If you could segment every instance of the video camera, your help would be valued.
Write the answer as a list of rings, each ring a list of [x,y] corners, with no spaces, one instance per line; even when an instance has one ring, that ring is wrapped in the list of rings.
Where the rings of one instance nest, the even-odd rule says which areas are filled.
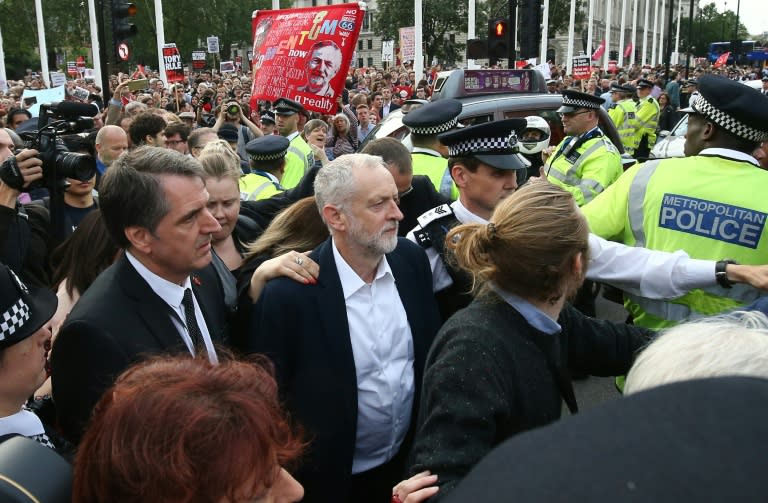
[[[64,179],[69,178],[86,181],[96,175],[96,160],[91,155],[69,152],[59,136],[65,134],[77,133],[93,128],[93,117],[98,112],[94,105],[64,101],[41,105],[36,130],[19,133],[26,148],[39,150],[38,158],[42,161],[43,179],[29,188],[44,186],[52,191],[63,185]],[[15,155],[11,156],[0,165],[0,180],[10,187],[19,191],[23,189],[24,181],[21,171],[18,167]]]

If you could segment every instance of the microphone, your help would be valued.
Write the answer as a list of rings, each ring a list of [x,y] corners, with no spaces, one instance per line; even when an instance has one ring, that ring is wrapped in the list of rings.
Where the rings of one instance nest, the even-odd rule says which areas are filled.
[[[50,109],[55,113],[65,116],[77,116],[94,117],[98,112],[97,106],[93,104],[72,102],[70,101],[51,102]]]

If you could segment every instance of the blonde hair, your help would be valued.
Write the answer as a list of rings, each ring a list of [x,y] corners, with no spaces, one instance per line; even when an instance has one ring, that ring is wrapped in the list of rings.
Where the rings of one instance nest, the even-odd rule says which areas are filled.
[[[248,245],[245,260],[265,255],[275,257],[292,250],[303,251],[308,251],[313,249],[328,238],[329,232],[322,220],[313,196],[301,199],[278,214],[259,238]]]
[[[461,225],[451,230],[446,237],[448,249],[452,251],[456,264],[473,275],[473,291],[484,290],[486,282],[491,281],[504,290],[522,297],[549,300],[563,296],[563,280],[572,274],[573,258],[581,252],[584,265],[588,262],[588,226],[571,196],[567,191],[546,182],[529,182],[501,203],[496,209],[489,224],[473,224]]]
[[[203,166],[206,177],[211,177],[220,178],[225,177],[232,178],[238,183],[241,175],[240,159],[237,154],[226,141],[219,139],[208,143],[202,150],[198,159]]]

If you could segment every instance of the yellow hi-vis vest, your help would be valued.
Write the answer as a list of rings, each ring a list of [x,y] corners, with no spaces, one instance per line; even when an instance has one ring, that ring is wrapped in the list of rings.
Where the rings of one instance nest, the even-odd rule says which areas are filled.
[[[636,137],[636,133],[639,127],[639,123],[636,116],[637,110],[634,101],[630,99],[626,99],[616,103],[616,106],[610,109],[608,113],[618,132],[623,146],[626,153],[632,155],[639,144],[639,140]]]
[[[619,152],[606,136],[589,139],[576,149],[575,153],[567,152],[567,142],[576,141],[573,137],[566,137],[557,148],[544,167],[548,181],[570,192],[579,206],[583,206],[593,200],[595,196],[617,180],[623,171]]]
[[[257,200],[266,199],[280,193],[284,190],[280,185],[267,177],[257,173],[250,173],[241,177],[239,181],[239,185],[241,196],[241,200]]]
[[[643,136],[647,136],[649,149],[654,147],[656,140],[656,131],[660,114],[660,108],[658,103],[653,97],[649,95],[638,104],[636,117],[639,124],[637,132],[636,145],[640,145]]]
[[[582,209],[592,232],[606,239],[616,239],[630,245],[671,252],[683,249],[693,258],[711,260],[732,259],[745,264],[768,264],[768,239],[765,235],[768,204],[763,193],[755,187],[768,187],[768,172],[747,161],[709,155],[650,161],[630,168],[610,187]],[[681,297],[665,301],[649,299],[627,294],[625,304],[634,317],[635,324],[651,328],[666,328],[685,320],[714,315],[752,302],[763,294],[747,285],[736,285],[729,289],[718,286],[693,290]]]
[[[283,177],[280,184],[286,189],[294,188],[313,165],[314,159],[311,149],[304,139],[300,135],[296,135],[291,141],[285,159],[286,163]]]
[[[412,152],[413,172],[414,175],[424,175],[428,177],[434,186],[436,190],[445,196],[455,200],[459,198],[459,191],[452,179],[446,158],[422,152]]]

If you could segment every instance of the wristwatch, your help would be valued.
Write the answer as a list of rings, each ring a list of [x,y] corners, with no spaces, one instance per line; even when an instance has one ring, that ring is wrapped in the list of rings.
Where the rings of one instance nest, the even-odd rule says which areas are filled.
[[[729,264],[738,265],[738,262],[731,259],[724,259],[717,262],[716,261],[715,274],[716,281],[721,287],[730,289],[736,283],[727,278],[726,266]]]

